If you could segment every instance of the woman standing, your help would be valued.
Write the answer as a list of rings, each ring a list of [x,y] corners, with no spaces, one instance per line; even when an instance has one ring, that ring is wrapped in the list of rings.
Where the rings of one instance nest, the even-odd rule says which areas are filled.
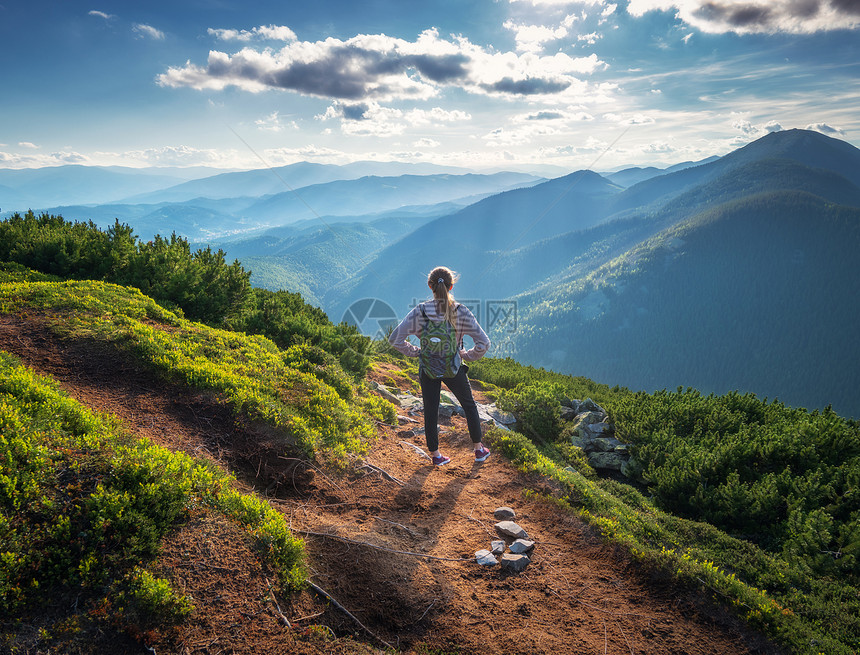
[[[485,355],[491,345],[489,339],[469,309],[455,301],[450,293],[457,278],[457,274],[445,267],[437,267],[428,275],[428,285],[433,293],[433,300],[418,304],[391,333],[388,343],[406,356],[419,357],[419,379],[424,405],[425,436],[434,466],[440,466],[450,462],[450,458],[440,454],[438,439],[438,414],[442,381],[450,389],[464,410],[471,440],[474,446],[476,463],[485,461],[491,452],[483,446],[480,420],[467,375],[468,367],[461,362],[478,360]],[[466,334],[474,340],[474,347],[467,351],[463,349],[463,338]],[[406,340],[410,334],[420,338],[421,346],[417,347]]]

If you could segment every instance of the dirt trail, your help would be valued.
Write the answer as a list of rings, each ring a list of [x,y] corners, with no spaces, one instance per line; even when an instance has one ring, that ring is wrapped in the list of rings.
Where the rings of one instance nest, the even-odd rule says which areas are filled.
[[[423,423],[384,426],[366,461],[397,479],[393,481],[368,467],[339,479],[304,464],[280,458],[265,448],[264,437],[234,423],[226,409],[213,400],[167,385],[113,349],[91,342],[59,341],[37,320],[0,315],[0,349],[14,353],[37,372],[55,377],[70,395],[94,409],[118,415],[131,431],[168,447],[211,459],[232,469],[245,487],[269,492],[271,502],[288,516],[294,530],[305,535],[313,581],[332,595],[379,638],[375,640],[341,612],[307,592],[280,602],[280,610],[296,626],[319,623],[377,646],[385,642],[404,652],[488,653],[636,653],[718,654],[773,653],[777,650],[720,609],[664,579],[646,574],[619,552],[601,543],[576,517],[522,494],[525,488],[541,488],[494,453],[483,465],[474,463],[465,423],[458,415],[442,422],[441,447],[453,462],[438,469],[399,442],[407,441],[426,449],[423,438],[407,431]],[[180,581],[197,600],[198,615],[184,631],[156,643],[157,653],[229,652],[234,653],[299,652],[267,597],[267,572],[243,568],[242,548],[250,548],[230,525],[219,526],[206,523],[208,548],[188,543],[186,534],[175,535],[165,546],[164,566],[196,547],[199,565]],[[518,522],[536,543],[532,564],[519,575],[477,566],[473,554],[495,539],[493,510],[504,504],[515,509]],[[386,372],[377,368],[370,376],[383,381]]]

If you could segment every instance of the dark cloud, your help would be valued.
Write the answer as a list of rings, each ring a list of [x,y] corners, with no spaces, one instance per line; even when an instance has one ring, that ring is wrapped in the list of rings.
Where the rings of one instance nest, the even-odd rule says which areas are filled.
[[[725,5],[714,2],[707,2],[693,12],[696,17],[711,22],[724,22],[736,27],[748,27],[754,25],[768,25],[773,17],[772,9],[760,4],[734,5]]]
[[[352,120],[363,120],[369,108],[368,104],[360,103],[361,104],[349,105],[344,105],[342,108],[342,114],[345,119]]]
[[[530,121],[550,120],[554,120],[564,118],[563,114],[559,112],[547,111],[543,111],[533,114],[529,115],[526,119]]]
[[[437,83],[445,83],[466,77],[468,59],[463,55],[443,55],[400,56],[353,47],[342,47],[329,51],[325,57],[311,62],[292,62],[284,68],[264,74],[253,67],[237,69],[231,65],[230,73],[246,79],[259,79],[270,86],[298,91],[302,93],[344,100],[354,100],[374,96],[382,96],[391,91],[389,87],[379,82],[381,76],[405,74],[410,69],[416,69],[421,76]],[[219,71],[210,66],[210,73],[218,75]]]
[[[311,62],[294,62],[289,66],[263,76],[247,75],[240,71],[239,76],[248,79],[259,79],[270,86],[298,91],[305,94],[347,100],[361,99],[370,95],[369,86],[376,78],[364,72],[348,69],[348,61],[337,57],[328,58]]]
[[[488,91],[494,92],[509,93],[519,95],[535,95],[557,93],[563,91],[570,86],[570,82],[561,82],[537,78],[529,78],[522,80],[515,80],[512,78],[508,77],[491,84],[483,84],[481,87]]]
[[[830,0],[830,3],[833,8],[842,13],[856,16],[860,16],[860,0]]]
[[[407,64],[416,68],[421,75],[437,83],[445,83],[465,78],[468,73],[466,66],[469,60],[465,55],[461,54],[437,56],[426,55],[414,56],[406,58]]]

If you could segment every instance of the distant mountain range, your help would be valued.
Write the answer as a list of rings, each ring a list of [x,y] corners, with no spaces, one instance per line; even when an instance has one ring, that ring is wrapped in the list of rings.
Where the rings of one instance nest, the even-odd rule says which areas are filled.
[[[321,301],[335,321],[353,301],[367,296],[383,299],[402,316],[413,302],[427,297],[424,276],[434,265],[447,264],[463,273],[455,294],[480,312],[494,340],[496,356],[510,355],[522,362],[643,390],[692,386],[706,392],[750,391],[797,406],[820,407],[830,404],[844,414],[860,417],[860,344],[854,335],[860,316],[860,149],[811,131],[793,130],[772,134],[716,160],[651,177],[626,188],[586,171],[485,199],[450,215],[431,220],[375,254],[363,271],[330,288]],[[495,323],[505,302],[516,306],[516,322]]]
[[[424,276],[441,263],[462,273],[454,294],[474,309],[494,340],[494,355],[646,391],[687,385],[706,392],[748,391],[810,409],[831,404],[839,413],[860,418],[860,343],[855,336],[860,311],[860,149],[806,129],[776,132],[721,157],[666,168],[629,168],[605,174],[582,170],[552,179],[508,171],[483,176],[466,171],[365,163],[341,167],[302,163],[276,169],[222,173],[198,170],[181,180],[177,171],[133,174],[117,170],[82,171],[79,166],[37,171],[0,171],[0,208],[16,210],[13,199],[38,194],[58,204],[32,207],[107,226],[119,217],[144,238],[174,231],[200,245],[215,244],[250,268],[254,285],[299,291],[338,322],[352,303],[371,297],[385,301],[399,316],[428,295]]]

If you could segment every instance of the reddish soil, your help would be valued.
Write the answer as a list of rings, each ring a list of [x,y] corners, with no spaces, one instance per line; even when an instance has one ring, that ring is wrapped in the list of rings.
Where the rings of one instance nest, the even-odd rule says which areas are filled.
[[[176,629],[140,637],[158,653],[376,653],[388,644],[399,652],[428,654],[645,653],[708,654],[776,653],[780,651],[707,599],[676,586],[664,576],[643,570],[618,550],[601,542],[579,519],[545,501],[524,496],[524,489],[552,490],[523,475],[495,452],[483,465],[474,463],[464,419],[440,420],[442,449],[453,461],[438,469],[401,441],[427,449],[422,438],[409,431],[424,424],[420,413],[397,427],[379,425],[379,437],[365,460],[396,480],[365,466],[339,478],[306,462],[281,458],[267,445],[266,436],[236,422],[217,400],[166,384],[115,349],[95,342],[59,340],[38,319],[0,315],[0,349],[14,353],[36,372],[54,377],[70,395],[95,410],[117,415],[131,432],[170,448],[205,457],[234,472],[246,490],[256,489],[287,515],[295,532],[305,536],[312,581],[336,599],[355,619],[308,590],[290,597],[272,593],[273,574],[262,565],[249,536],[224,518],[202,513],[165,540],[163,553],[154,568],[193,598],[197,609],[189,621]],[[503,504],[516,509],[517,521],[536,543],[531,564],[521,575],[476,565],[473,554],[495,539],[493,511]],[[369,377],[389,384],[393,376],[381,365]]]

